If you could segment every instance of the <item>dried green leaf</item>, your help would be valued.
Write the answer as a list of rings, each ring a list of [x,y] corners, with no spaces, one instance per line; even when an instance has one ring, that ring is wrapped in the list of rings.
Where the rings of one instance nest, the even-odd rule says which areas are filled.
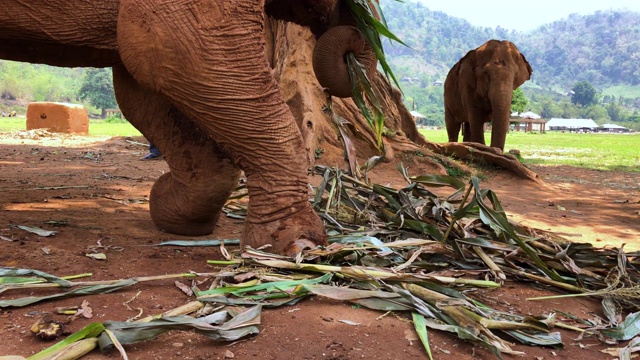
[[[291,306],[296,304],[303,299],[307,297],[307,295],[304,295],[296,297],[288,298],[284,300],[276,301],[254,300],[247,298],[232,298],[220,295],[215,296],[202,297],[201,302],[214,303],[223,305],[242,306],[255,306],[259,305],[265,308],[276,308],[282,306]]]
[[[612,338],[618,340],[629,340],[640,334],[640,312],[636,312],[628,315],[625,319],[623,323],[617,326],[612,328],[602,329],[601,332],[604,335]]]
[[[32,296],[11,300],[0,300],[0,308],[11,307],[21,307],[44,301],[79,296],[99,294],[104,294],[119,290],[125,287],[131,286],[137,283],[137,279],[126,279],[113,284],[88,286],[74,289],[67,292],[47,296],[37,297]]]
[[[56,231],[51,231],[42,229],[38,227],[19,225],[14,225],[14,227],[24,230],[42,237],[49,237],[54,235],[58,232]]]
[[[213,295],[232,294],[238,296],[246,295],[246,293],[263,291],[270,292],[280,292],[291,291],[298,286],[304,284],[315,284],[327,282],[332,278],[332,274],[329,273],[313,279],[293,280],[270,282],[262,284],[250,286],[241,286],[243,287],[233,286],[224,287],[198,292],[197,295],[199,299],[208,296]]]
[[[433,360],[433,358],[429,344],[426,323],[426,319],[420,314],[413,312],[412,317],[415,329],[427,353],[430,360]]]
[[[222,240],[172,240],[153,245],[156,246],[170,246],[193,247],[209,247],[207,246],[216,247],[222,245],[220,244],[229,245],[239,245],[240,242],[239,239],[226,239]]]
[[[508,334],[523,344],[528,345],[551,347],[558,349],[563,349],[564,347],[561,337],[561,334],[557,332],[545,334],[546,333],[529,333],[524,331],[518,330],[503,330],[504,333]]]
[[[72,283],[69,281],[59,277],[38,270],[30,269],[26,269],[6,267],[0,267],[0,279],[7,277],[13,277],[34,276],[39,277],[49,282],[54,283],[62,287],[69,287]]]
[[[107,258],[106,254],[102,253],[88,253],[84,255],[91,258],[92,258],[96,260],[106,260]]]
[[[116,322],[108,321],[104,323],[105,329],[110,330],[120,343],[124,345],[136,343],[152,339],[163,333],[172,330],[191,330],[215,340],[222,340],[231,341],[239,339],[246,336],[259,333],[261,306],[256,306],[246,310],[227,322],[219,326],[211,325],[203,320],[187,316],[165,317],[152,320],[148,322]],[[100,347],[103,351],[113,346],[111,339],[104,332],[99,338],[99,343]]]
[[[345,287],[340,287],[328,285],[311,285],[303,284],[298,286],[294,292],[295,295],[304,295],[309,293],[337,300],[348,300],[348,301],[366,298],[377,298],[381,299],[396,298],[401,297],[397,294],[381,290],[362,290]]]
[[[459,179],[455,177],[447,175],[423,175],[419,176],[416,176],[409,178],[414,182],[436,187],[447,186],[451,187],[459,191],[463,191],[465,188],[465,183]]]
[[[411,311],[413,308],[413,306],[403,298],[391,298],[387,299],[375,298],[363,298],[361,299],[352,300],[353,304],[354,303],[373,310],[386,311]]]

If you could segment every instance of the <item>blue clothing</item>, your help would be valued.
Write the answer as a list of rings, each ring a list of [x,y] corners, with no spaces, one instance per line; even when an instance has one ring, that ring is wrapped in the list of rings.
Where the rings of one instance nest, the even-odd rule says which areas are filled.
[[[161,156],[161,152],[160,151],[154,144],[150,143],[149,146],[149,153],[154,155],[157,156]]]

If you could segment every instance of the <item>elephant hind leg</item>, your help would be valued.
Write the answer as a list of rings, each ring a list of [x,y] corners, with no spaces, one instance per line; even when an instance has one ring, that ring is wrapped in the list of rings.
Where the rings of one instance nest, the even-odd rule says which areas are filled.
[[[473,141],[472,138],[471,131],[471,127],[468,121],[464,123],[462,123],[462,128],[463,140],[464,142],[468,142]]]
[[[449,142],[457,142],[461,128],[461,123],[454,121],[450,122],[446,122],[446,128]],[[464,135],[464,131],[463,129],[463,133]]]
[[[222,157],[214,142],[203,134],[191,121],[175,108],[171,104],[164,96],[156,94],[140,86],[122,66],[115,66],[113,73],[117,100],[124,115],[147,139],[159,148],[171,171],[162,175],[155,183],[150,193],[150,211],[152,219],[158,228],[169,233],[191,236],[206,235],[212,232],[225,202],[237,185],[241,170],[232,165],[231,161]]]
[[[214,140],[246,175],[249,194],[249,203],[242,245],[257,246],[270,243],[274,252],[291,253],[304,244],[327,244],[323,223],[309,204],[306,151],[300,131],[277,86],[265,54],[263,2],[239,0],[213,1],[147,1],[121,0],[121,9],[118,24],[118,43],[123,63],[136,80],[162,94],[180,111],[195,121],[206,136]]]

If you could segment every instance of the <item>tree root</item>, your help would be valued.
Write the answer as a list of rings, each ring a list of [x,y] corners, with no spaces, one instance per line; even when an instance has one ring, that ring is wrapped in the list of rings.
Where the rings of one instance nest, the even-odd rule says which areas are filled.
[[[489,164],[498,166],[508,171],[521,178],[527,179],[538,184],[544,184],[543,180],[534,172],[526,167],[515,157],[509,154],[504,154],[498,149],[477,143],[466,142],[460,143],[449,143],[437,144],[426,141],[422,145],[435,153],[456,158],[462,160],[482,164]]]

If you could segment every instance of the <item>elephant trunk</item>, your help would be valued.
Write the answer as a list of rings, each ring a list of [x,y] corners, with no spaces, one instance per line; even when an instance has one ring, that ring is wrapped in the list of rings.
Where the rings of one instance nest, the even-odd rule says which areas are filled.
[[[507,133],[509,129],[510,117],[511,112],[512,90],[507,84],[507,86],[502,86],[497,89],[491,89],[490,93],[492,112],[492,123],[491,146],[504,150],[504,147]]]
[[[372,80],[376,73],[377,61],[375,54],[360,31],[356,28],[352,26],[341,25],[333,28],[323,34],[318,40],[313,55],[313,68],[318,81],[322,87],[326,88],[330,95],[343,98],[351,97],[353,92],[346,57],[349,53],[353,53],[358,62],[365,66],[367,77]]]

